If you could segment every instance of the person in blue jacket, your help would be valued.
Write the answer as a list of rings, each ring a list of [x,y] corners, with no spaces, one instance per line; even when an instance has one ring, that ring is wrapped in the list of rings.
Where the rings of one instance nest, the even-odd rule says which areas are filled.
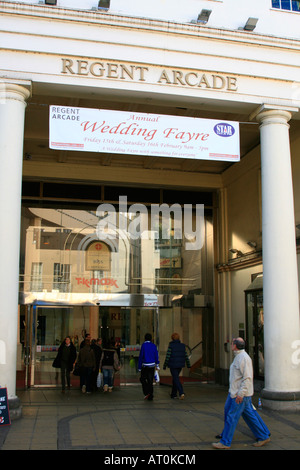
[[[179,393],[179,398],[184,399],[185,397],[182,384],[179,376],[182,369],[186,364],[189,369],[191,367],[190,363],[189,358],[186,351],[186,347],[184,343],[181,343],[180,338],[178,333],[173,333],[171,337],[172,340],[169,344],[164,364],[163,369],[170,368],[173,383],[172,384],[171,398],[177,398],[177,393]]]
[[[152,336],[149,332],[145,336],[145,341],[142,345],[139,356],[138,365],[138,369],[141,373],[140,382],[141,382],[145,400],[153,400],[153,381],[154,377],[155,369],[159,369],[159,358],[158,351],[156,345],[152,341]]]

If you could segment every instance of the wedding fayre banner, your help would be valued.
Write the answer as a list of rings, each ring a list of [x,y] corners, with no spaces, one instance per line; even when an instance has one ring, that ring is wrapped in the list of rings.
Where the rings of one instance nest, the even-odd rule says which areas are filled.
[[[51,106],[49,120],[49,145],[51,149],[106,153],[127,154],[162,157],[223,161],[235,162],[240,160],[239,123],[231,121],[224,121],[176,116],[94,109],[71,107]]]

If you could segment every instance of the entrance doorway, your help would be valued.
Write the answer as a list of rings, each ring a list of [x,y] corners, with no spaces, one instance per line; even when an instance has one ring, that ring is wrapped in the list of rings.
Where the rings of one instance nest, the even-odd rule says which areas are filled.
[[[179,307],[162,308],[157,306],[145,307],[67,305],[63,306],[29,304],[20,306],[20,339],[22,347],[22,357],[21,366],[17,373],[17,388],[40,387],[61,387],[60,369],[55,369],[52,365],[61,344],[66,336],[70,336],[78,353],[85,334],[89,333],[93,341],[101,337],[103,343],[109,341],[118,353],[121,365],[120,371],[115,374],[115,385],[128,385],[139,384],[138,357],[146,333],[152,333],[153,342],[158,346],[161,370],[160,375],[161,383],[170,384],[170,370],[163,371],[163,364],[171,336],[174,331],[178,332],[182,341],[186,344],[188,353],[191,357],[192,369],[183,369],[181,378],[185,381],[212,381],[214,371],[213,360],[207,346],[212,342],[208,340],[212,333],[213,324],[210,329],[208,319],[213,317],[208,309],[194,309],[192,316],[187,309]],[[71,374],[71,386],[79,389],[79,378]]]
[[[253,363],[254,377],[257,379],[264,379],[264,320],[263,297],[263,278],[262,274],[256,276],[251,284],[245,292],[246,312],[246,339],[247,351],[252,359]]]
[[[38,387],[60,387],[60,370],[54,368],[52,364],[57,354],[59,347],[64,340],[66,336],[70,336],[78,352],[86,333],[90,333],[92,341],[101,338],[103,342],[109,342],[117,351],[121,364],[121,371],[116,373],[115,380],[116,385],[123,385],[135,383],[139,383],[138,362],[140,347],[144,339],[145,333],[151,332],[155,344],[159,343],[157,318],[155,309],[147,308],[97,307],[77,306],[42,306],[30,305],[21,307],[20,322],[20,335],[22,347],[22,365],[17,374],[17,388]],[[71,383],[73,387],[79,387],[79,379],[71,373]]]

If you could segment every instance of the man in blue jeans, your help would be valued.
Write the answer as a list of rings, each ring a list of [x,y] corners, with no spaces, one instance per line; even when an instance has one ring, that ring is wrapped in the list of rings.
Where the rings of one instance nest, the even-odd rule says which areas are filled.
[[[270,441],[270,432],[262,419],[252,405],[252,396],[254,392],[253,383],[253,374],[252,361],[245,349],[245,341],[241,338],[237,338],[232,341],[231,347],[235,357],[230,367],[229,388],[229,393],[225,404],[224,413],[224,420],[225,422],[220,441],[211,445],[216,449],[229,449],[231,444],[236,427],[241,416],[242,416],[256,438],[255,447],[261,447]]]

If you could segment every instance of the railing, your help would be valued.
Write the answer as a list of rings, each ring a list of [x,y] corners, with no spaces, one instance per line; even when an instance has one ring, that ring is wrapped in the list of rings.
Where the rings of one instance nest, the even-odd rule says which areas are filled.
[[[186,346],[191,364],[190,372],[189,374],[191,378],[195,378],[202,382],[210,382],[214,381],[214,370],[215,369],[203,364],[203,341],[198,342],[193,348]],[[192,359],[193,351],[202,345],[202,351],[197,355],[197,359],[192,365]]]

